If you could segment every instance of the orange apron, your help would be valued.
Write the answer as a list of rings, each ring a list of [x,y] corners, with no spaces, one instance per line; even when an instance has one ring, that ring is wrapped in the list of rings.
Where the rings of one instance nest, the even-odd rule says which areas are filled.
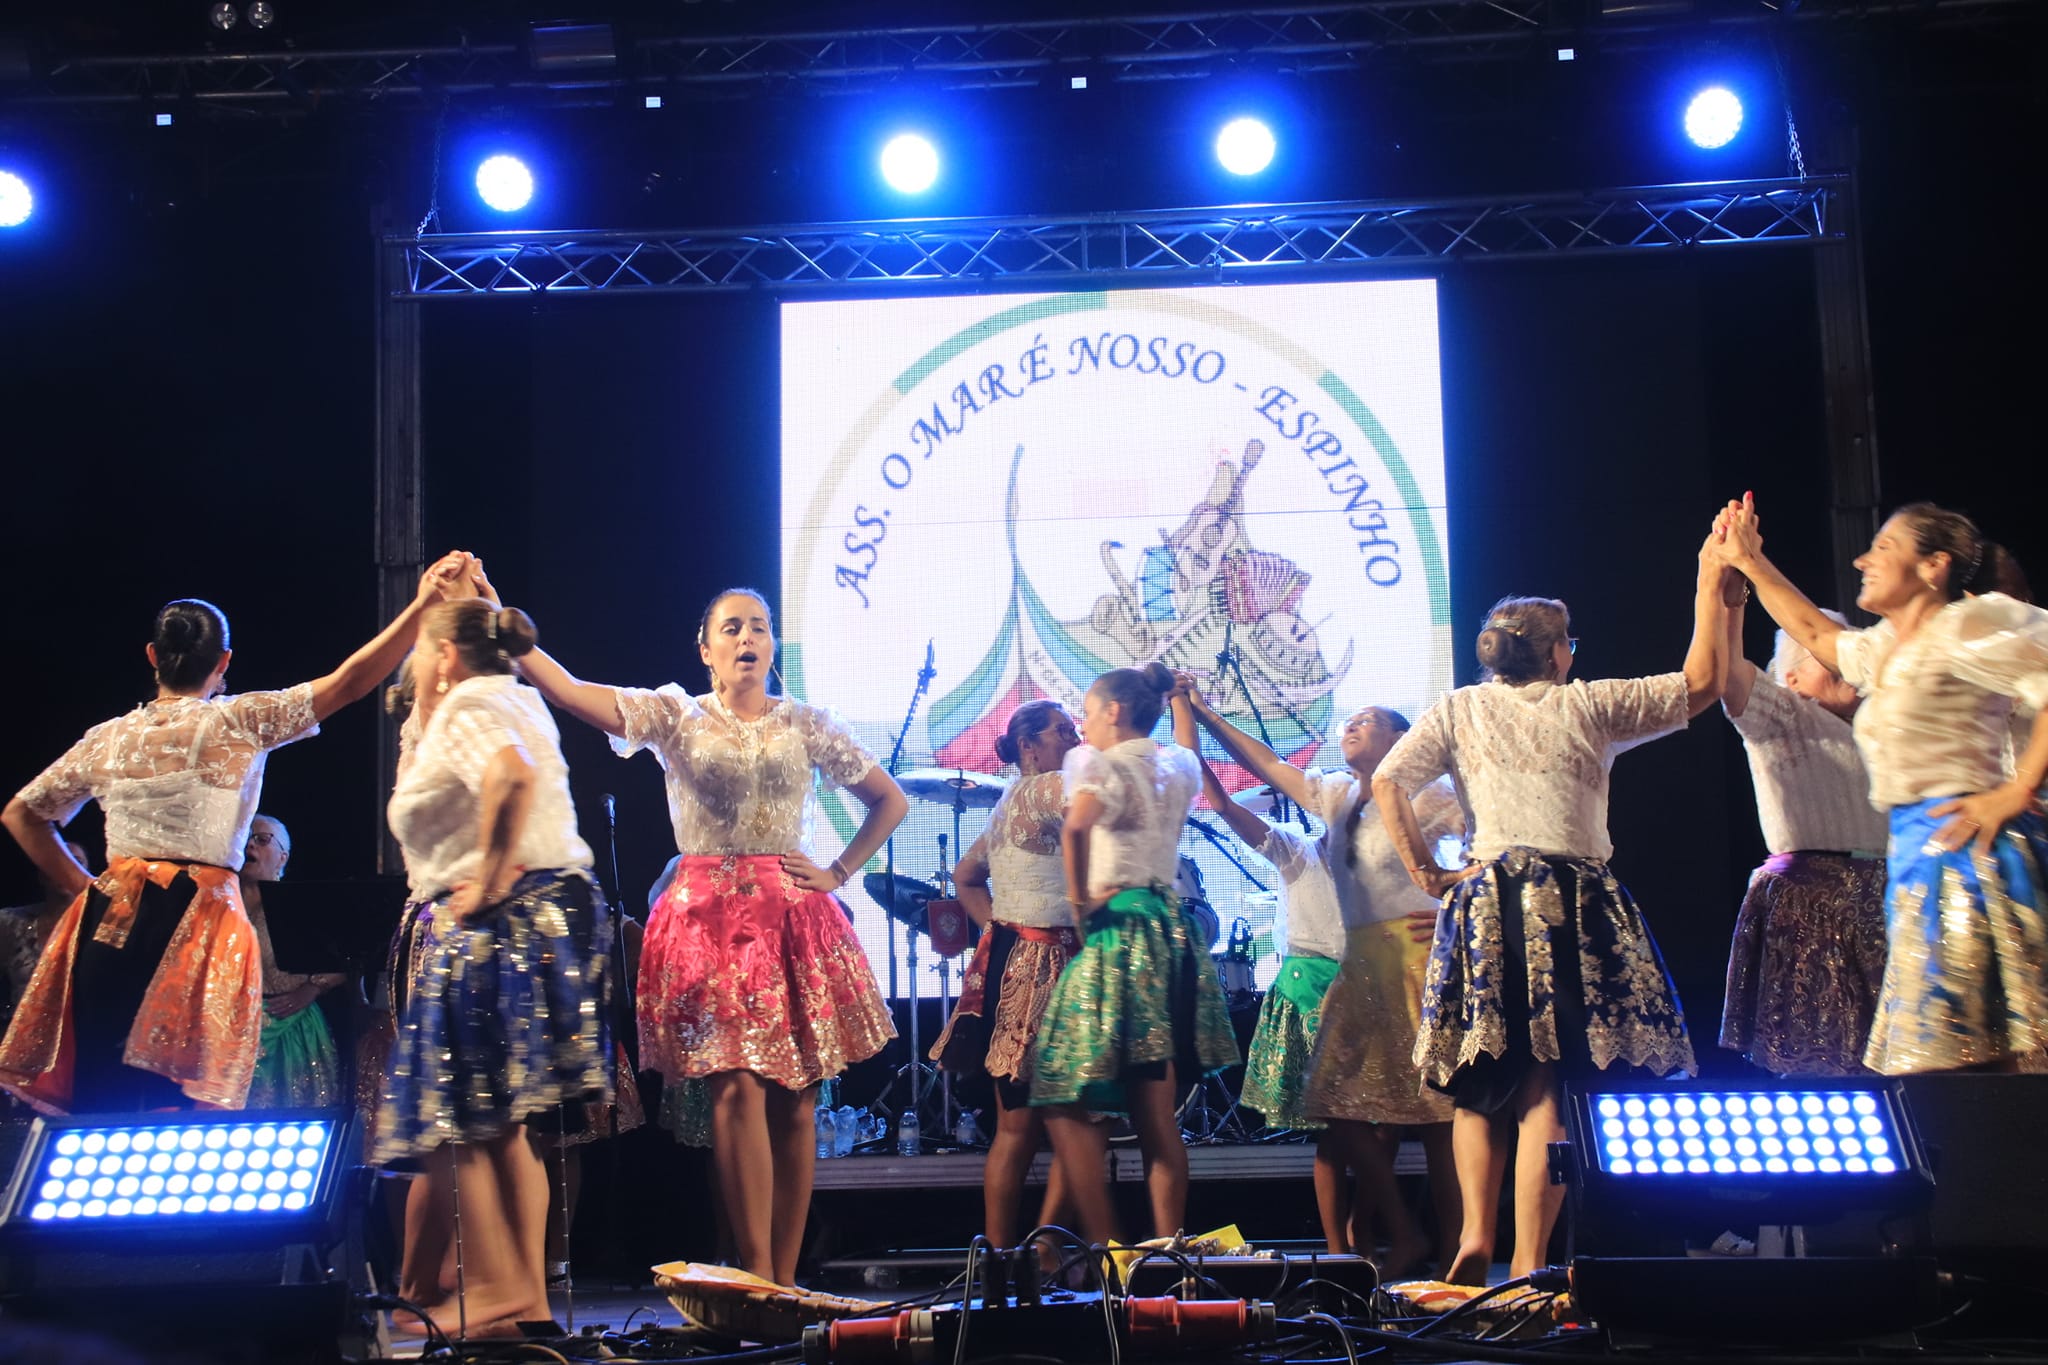
[[[245,1102],[258,1054],[262,1015],[261,968],[257,940],[240,898],[238,873],[210,865],[119,857],[95,883],[112,901],[95,934],[96,941],[118,948],[127,941],[145,881],[165,889],[183,871],[198,888],[172,935],[128,1035],[123,1063],[171,1079],[200,1108],[241,1108]],[[69,1113],[75,1076],[73,974],[77,944],[89,888],[70,904],[53,930],[0,1047],[0,1085],[43,1113]]]

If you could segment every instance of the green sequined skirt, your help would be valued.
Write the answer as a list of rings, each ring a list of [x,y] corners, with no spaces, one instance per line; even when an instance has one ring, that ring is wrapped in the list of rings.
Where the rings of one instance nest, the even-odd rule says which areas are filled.
[[[1124,1112],[1123,1080],[1128,1072],[1174,1062],[1180,1084],[1236,1064],[1240,1056],[1212,958],[1195,939],[1175,900],[1156,888],[1120,891],[1089,920],[1083,946],[1056,984],[1040,1028],[1030,1096],[1034,1105],[1079,1104],[1100,1113]]]
[[[260,1052],[245,1108],[253,1109],[330,1107],[344,1100],[338,1056],[332,1037],[319,1006],[310,1004],[283,1020],[264,1015],[260,1036]]]
[[[1308,1118],[1303,1109],[1303,1093],[1319,1027],[1323,1000],[1339,968],[1336,960],[1312,955],[1284,957],[1272,987],[1266,994],[1247,1056],[1240,1102],[1262,1115],[1268,1127],[1279,1129],[1319,1128],[1321,1124]]]

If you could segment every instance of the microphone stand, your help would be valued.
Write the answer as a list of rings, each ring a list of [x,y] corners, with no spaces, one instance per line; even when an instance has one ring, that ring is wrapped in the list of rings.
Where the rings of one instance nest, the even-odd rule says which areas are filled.
[[[1243,877],[1261,892],[1266,892],[1271,889],[1256,876],[1232,850],[1230,840],[1198,817],[1190,816],[1186,823],[1210,842],[1239,870]]]
[[[916,1113],[921,1100],[920,1087],[922,1063],[918,995],[916,930],[908,930],[911,999],[908,1024],[909,1055],[905,1064],[897,1073],[897,1078],[909,1077],[908,1109]],[[884,908],[888,931],[890,1001],[899,999],[896,944],[898,889],[894,852],[895,836],[893,830],[885,845],[885,879],[888,903]],[[885,768],[893,779],[901,763],[908,731],[936,673],[933,641],[928,639],[926,660],[920,672]],[[893,1079],[883,1094],[895,1085]]]
[[[1217,672],[1233,677],[1246,702],[1262,742],[1277,755],[1265,718],[1243,674],[1239,653],[1234,647],[1234,622],[1225,614],[1223,647],[1216,656]],[[1276,823],[1287,823],[1291,802],[1276,789],[1274,793]],[[1304,833],[1309,832],[1310,824],[1307,811],[1293,806]]]

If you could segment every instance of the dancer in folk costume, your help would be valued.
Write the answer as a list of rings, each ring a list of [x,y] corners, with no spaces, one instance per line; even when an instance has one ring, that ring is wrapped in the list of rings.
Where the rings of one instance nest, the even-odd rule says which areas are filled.
[[[775,644],[767,601],[751,589],[718,593],[703,613],[697,643],[713,689],[695,698],[673,684],[656,691],[581,682],[541,651],[525,660],[523,671],[555,704],[610,734],[623,754],[651,748],[665,769],[668,801],[682,864],[647,925],[638,978],[640,1062],[672,1083],[708,1082],[714,1164],[744,1270],[784,1284],[793,1283],[813,1186],[815,1089],[823,1080],[880,1051],[895,1032],[867,960],[833,896],[884,842],[908,810],[902,792],[840,718],[828,709],[769,692]],[[842,853],[822,868],[805,851],[806,816],[818,775],[845,787],[866,809],[866,817]]]
[[[280,819],[259,814],[252,823],[239,885],[258,940],[262,962],[264,1009],[258,1060],[247,1103],[250,1108],[322,1108],[342,1103],[344,1096],[339,1058],[325,1017],[317,1003],[320,996],[346,983],[342,973],[301,974],[278,969],[262,888],[283,878],[291,853],[291,835]]]
[[[1041,1025],[1032,1081],[1032,1104],[1048,1107],[1046,1124],[1085,1235],[1099,1243],[1117,1235],[1104,1169],[1107,1136],[1095,1115],[1127,1111],[1143,1154],[1155,1233],[1168,1236],[1181,1229],[1187,1190],[1187,1156],[1175,1116],[1180,1084],[1240,1059],[1213,963],[1168,890],[1178,870],[1178,841],[1199,786],[1199,763],[1192,751],[1149,738],[1176,683],[1170,671],[1156,661],[1141,669],[1115,669],[1097,679],[1085,696],[1080,746],[1064,762],[1067,811],[1062,833],[1067,899],[1084,944],[1055,986]]]
[[[1080,742],[1073,721],[1055,701],[1040,698],[1017,707],[995,744],[998,757],[1019,771],[990,814],[989,822],[954,869],[959,897],[984,932],[965,974],[959,1003],[930,1055],[949,1071],[966,1076],[985,1074],[993,1082],[997,1120],[984,1174],[985,1235],[1000,1248],[1015,1245],[1025,1177],[1045,1138],[1045,1111],[1030,1106],[1032,1062],[1041,1020],[1063,970],[1081,946],[1068,903],[1060,842],[1066,807],[1062,766]],[[1064,1199],[1061,1167],[1054,1163],[1038,1221],[1057,1222]]]
[[[1401,714],[1386,707],[1363,707],[1347,719],[1340,733],[1341,771],[1302,771],[1221,717],[1203,700],[1190,677],[1187,690],[1197,718],[1240,766],[1324,822],[1315,853],[1333,884],[1338,921],[1322,955],[1339,959],[1330,967],[1296,962],[1296,919],[1289,905],[1289,957],[1268,996],[1247,1068],[1247,1092],[1256,1094],[1269,1015],[1280,1017],[1291,993],[1305,1000],[1304,980],[1290,978],[1290,970],[1328,974],[1291,1108],[1308,1123],[1324,1127],[1316,1165],[1317,1194],[1327,1242],[1332,1250],[1373,1254],[1375,1214],[1386,1221],[1389,1273],[1406,1272],[1424,1255],[1427,1243],[1400,1194],[1393,1163],[1403,1131],[1412,1132],[1424,1145],[1443,1240],[1455,1241],[1461,1216],[1451,1155],[1449,1099],[1425,1088],[1412,1057],[1436,902],[1413,885],[1372,804],[1371,773],[1409,724]],[[1414,805],[1430,846],[1463,836],[1463,815],[1447,782],[1419,791]],[[1342,1185],[1346,1165],[1355,1175],[1349,1192]]]
[[[2035,802],[2048,768],[2048,614],[2002,589],[2019,582],[2008,555],[1960,513],[1919,502],[1889,517],[1855,564],[1863,578],[1857,606],[1882,618],[1868,630],[1848,630],[1813,606],[1765,556],[1754,503],[1747,498],[1727,508],[1724,560],[1751,581],[1763,606],[1787,633],[1863,695],[1853,724],[1878,808],[1888,813],[1887,887],[1888,956],[1863,1063],[1885,1075],[1973,1068],[2011,1070],[2048,1043],[2048,825]],[[2015,753],[2009,728],[2015,707],[2033,712],[2032,728]]]
[[[1742,658],[1741,642],[1749,584],[1731,575],[1727,591],[1729,672],[1722,707],[1743,739],[1752,775],[1759,819],[1770,857],[1752,873],[1737,919],[1729,958],[1720,1044],[1780,1076],[1839,1076],[1859,1073],[1885,965],[1884,874],[1885,819],[1871,804],[1869,778],[1855,743],[1852,721],[1862,700],[1854,688],[1781,629],[1767,670]]]
[[[1455,1282],[1482,1283],[1493,1256],[1500,1191],[1511,1151],[1516,1161],[1513,1275],[1542,1265],[1563,1192],[1549,1181],[1548,1146],[1563,1139],[1561,1080],[1622,1065],[1658,1074],[1694,1070],[1694,1056],[1673,983],[1639,908],[1609,867],[1608,774],[1618,753],[1679,729],[1718,699],[1725,674],[1724,570],[1709,540],[1700,551],[1692,638],[1682,671],[1643,678],[1566,682],[1576,648],[1565,604],[1548,598],[1505,597],[1489,611],[1476,648],[1488,680],[1447,693],[1393,746],[1372,779],[1374,801],[1417,886],[1443,898],[1432,945],[1415,1057],[1426,1081],[1454,1097],[1453,1137],[1463,1206],[1460,1250],[1445,1277]],[[1423,834],[1411,796],[1448,773],[1467,812],[1467,866],[1444,870]]]
[[[457,580],[466,561],[453,554],[430,568],[406,609],[330,674],[285,690],[222,695],[232,653],[227,620],[216,606],[194,599],[174,600],[158,612],[148,653],[157,695],[128,714],[96,726],[9,802],[0,819],[46,878],[75,897],[49,938],[0,1047],[0,1085],[47,1113],[243,1106],[257,1061],[262,1018],[261,954],[240,896],[239,877],[270,751],[316,732],[319,721],[370,692],[410,648],[422,614]],[[108,867],[96,880],[68,853],[57,832],[93,799],[105,814]]]

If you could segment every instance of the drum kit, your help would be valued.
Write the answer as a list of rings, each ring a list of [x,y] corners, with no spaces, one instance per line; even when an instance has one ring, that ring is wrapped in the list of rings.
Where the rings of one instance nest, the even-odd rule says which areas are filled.
[[[863,888],[908,937],[911,1057],[890,1084],[907,1083],[911,1105],[919,1105],[934,1087],[940,1089],[939,1124],[925,1132],[950,1132],[956,1115],[949,1076],[926,1061],[920,1041],[918,1015],[920,1003],[919,939],[924,938],[938,959],[941,1019],[951,1016],[951,961],[972,947],[977,934],[954,891],[949,845],[955,857],[964,847],[961,828],[966,811],[993,809],[1009,787],[1009,778],[958,769],[923,768],[897,773],[898,786],[911,798],[946,807],[953,815],[953,836],[938,835],[940,863],[928,881],[893,872],[872,872],[863,877]],[[1196,942],[1211,953],[1232,1014],[1256,1011],[1260,1000],[1254,977],[1256,954],[1249,920],[1234,918],[1226,945],[1222,918],[1204,890],[1201,868],[1194,858],[1182,854],[1173,889]],[[1239,1115],[1237,1095],[1217,1076],[1192,1084],[1179,1112],[1182,1129],[1190,1142],[1249,1141],[1251,1137]],[[1239,802],[1256,811],[1275,805],[1270,788],[1240,794]],[[1263,886],[1247,867],[1254,885]]]
[[[975,931],[962,903],[953,896],[953,863],[948,854],[948,837],[942,833],[938,838],[939,864],[930,883],[890,871],[865,874],[861,883],[869,895],[907,935],[910,1058],[890,1083],[904,1082],[908,1088],[907,1108],[918,1108],[936,1083],[941,1095],[936,1133],[952,1133],[956,1114],[949,1075],[927,1062],[921,1045],[919,936],[923,935],[938,958],[941,1020],[951,1017],[951,961],[973,945]],[[963,850],[961,827],[966,810],[993,808],[1010,785],[1006,778],[958,769],[910,769],[895,776],[906,796],[946,806],[954,814],[951,847],[956,855]]]

